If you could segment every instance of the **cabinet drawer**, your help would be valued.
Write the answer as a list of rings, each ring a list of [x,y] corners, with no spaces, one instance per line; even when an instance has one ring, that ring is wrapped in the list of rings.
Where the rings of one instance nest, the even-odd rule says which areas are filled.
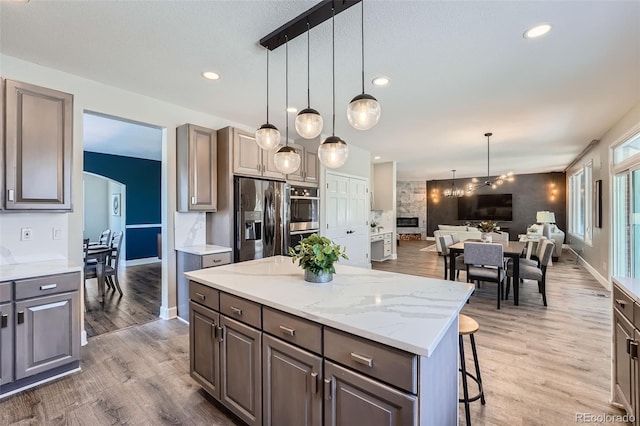
[[[231,263],[231,259],[230,252],[221,253],[206,255],[202,255],[202,268],[208,268],[212,267],[219,266]]]
[[[201,304],[210,308],[217,311],[219,310],[219,300],[220,298],[219,291],[210,287],[204,285],[193,281],[189,281],[189,298],[197,303]]]
[[[75,291],[79,290],[80,282],[80,272],[74,273],[53,275],[29,279],[19,280],[15,281],[15,292],[16,300],[24,299],[46,295]]]
[[[244,322],[257,328],[261,328],[262,323],[261,318],[261,306],[258,304],[236,296],[225,293],[221,293],[220,298],[220,312],[231,318]]]
[[[630,297],[616,285],[614,285],[613,297],[613,301],[614,307],[618,309],[629,321],[633,322],[634,319],[633,314],[634,307],[634,303]]]
[[[418,356],[374,342],[325,327],[324,332],[324,356],[339,363],[417,395],[417,374]]]
[[[265,307],[263,309],[263,330],[281,339],[297,345],[316,353],[321,354],[322,344],[322,326],[312,322],[289,314]]]
[[[391,242],[392,234],[390,233],[386,234],[384,234],[384,239],[386,244],[387,242],[389,243]]]
[[[386,245],[385,244],[384,251],[384,256],[390,256],[392,251],[391,247]]]
[[[11,282],[7,282],[3,283],[0,283],[0,303],[7,302],[11,301]]]
[[[379,234],[377,235],[375,235],[371,236],[371,240],[372,242],[376,241],[380,241],[383,240],[383,235]]]

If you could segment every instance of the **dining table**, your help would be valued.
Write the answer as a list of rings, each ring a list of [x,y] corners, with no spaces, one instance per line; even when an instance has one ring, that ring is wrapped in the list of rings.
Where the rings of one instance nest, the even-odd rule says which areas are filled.
[[[519,259],[528,243],[517,241],[497,241],[492,244],[501,244],[503,247],[503,256],[512,260],[514,289],[514,305],[519,305],[519,271],[520,263]],[[449,247],[450,255],[449,267],[450,269],[449,274],[450,280],[455,280],[455,257],[464,253],[464,242],[482,242],[478,239],[468,239],[470,240],[461,241],[450,246]]]
[[[92,259],[96,259],[96,278],[97,276],[99,294],[98,299],[100,303],[104,302],[105,286],[105,268],[107,259],[114,249],[110,246],[97,244],[90,244],[87,249],[87,260]]]

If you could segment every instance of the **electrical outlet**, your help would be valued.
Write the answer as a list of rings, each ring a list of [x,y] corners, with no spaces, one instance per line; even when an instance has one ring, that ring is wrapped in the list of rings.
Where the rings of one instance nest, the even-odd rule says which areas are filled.
[[[55,240],[61,240],[62,238],[62,232],[61,228],[54,227],[52,230],[52,239]]]
[[[32,229],[30,228],[21,228],[21,241],[28,241],[32,240]]]

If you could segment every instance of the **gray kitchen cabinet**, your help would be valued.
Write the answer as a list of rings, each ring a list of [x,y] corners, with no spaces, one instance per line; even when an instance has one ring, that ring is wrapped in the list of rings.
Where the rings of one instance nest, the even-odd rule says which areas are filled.
[[[315,184],[319,184],[319,161],[316,153],[298,144],[291,144],[290,146],[296,150],[301,157],[301,164],[298,170],[293,173],[287,175],[287,181],[304,182]]]
[[[324,426],[348,426],[360,424],[397,426],[402,425],[418,425],[418,404],[416,396],[401,392],[391,387],[333,363],[325,360],[324,365]]]
[[[0,78],[0,167],[5,167],[4,150],[5,144],[5,140],[3,136],[5,133],[5,120],[4,107],[5,95],[4,97],[5,89],[5,80],[2,78]],[[3,195],[5,192],[4,176],[5,172],[0,172],[0,192],[1,190]],[[0,197],[0,212],[4,209],[5,202],[4,201],[4,195]],[[0,384],[2,383],[0,378]]]
[[[4,385],[13,381],[13,374],[14,352],[13,343],[14,325],[13,306],[11,302],[11,281],[4,283],[0,283],[0,385]]]
[[[176,140],[177,150],[176,154],[177,168],[177,191],[178,195],[177,208],[179,212],[196,211],[206,211],[215,212],[217,208],[217,131],[190,124],[185,124],[177,128]]]
[[[190,310],[189,299],[189,280],[183,275],[186,272],[223,265],[231,263],[231,252],[206,254],[196,254],[183,251],[180,249],[177,250],[177,304],[178,316],[184,320],[189,321]]]
[[[6,210],[71,210],[71,180],[73,129],[73,95],[50,89],[11,80],[5,80],[4,89],[4,116],[5,156],[4,161],[6,173],[4,197]]]
[[[189,330],[190,332],[190,372],[192,377],[210,394],[220,400],[220,348],[218,337],[220,325],[218,313],[212,310],[193,302],[190,302]]]
[[[241,419],[249,425],[262,425],[262,389],[261,332],[254,328],[229,318],[224,315],[220,315],[222,329],[220,338],[221,344],[221,402]]]
[[[234,128],[229,128],[232,132],[233,148],[233,173],[236,174],[277,179],[284,179],[284,175],[278,171],[273,160],[276,150],[268,151],[262,149],[257,145],[254,134],[242,131]]]
[[[68,293],[58,294],[19,301],[15,302],[16,321],[15,338],[17,355],[15,362],[16,380],[37,374],[69,363],[79,359],[80,340],[78,323],[79,313],[79,300],[78,291]]]
[[[291,425],[310,426],[320,426],[322,422],[322,358],[309,352],[263,333],[263,394],[264,404],[263,413],[265,426]]]

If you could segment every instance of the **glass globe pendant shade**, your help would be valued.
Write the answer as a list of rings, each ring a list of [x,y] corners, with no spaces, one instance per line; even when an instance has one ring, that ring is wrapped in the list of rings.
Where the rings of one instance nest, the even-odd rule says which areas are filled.
[[[311,139],[317,137],[321,132],[323,128],[323,119],[319,112],[311,108],[306,108],[299,112],[295,120],[295,127],[298,134],[305,139]]]
[[[264,150],[272,150],[276,148],[280,143],[280,133],[276,127],[268,123],[264,124],[256,131],[255,136],[257,144]]]
[[[318,156],[321,163],[328,168],[338,168],[345,164],[349,155],[349,150],[345,141],[336,136],[330,136],[325,139],[318,148]]]
[[[381,113],[381,108],[379,103],[373,96],[363,93],[353,98],[347,109],[347,118],[352,127],[359,130],[368,130],[375,126],[379,121]]]
[[[276,167],[281,173],[286,174],[290,174],[294,172],[299,169],[301,162],[301,158],[298,152],[294,149],[288,146],[283,146],[275,153],[274,158],[274,162]]]

